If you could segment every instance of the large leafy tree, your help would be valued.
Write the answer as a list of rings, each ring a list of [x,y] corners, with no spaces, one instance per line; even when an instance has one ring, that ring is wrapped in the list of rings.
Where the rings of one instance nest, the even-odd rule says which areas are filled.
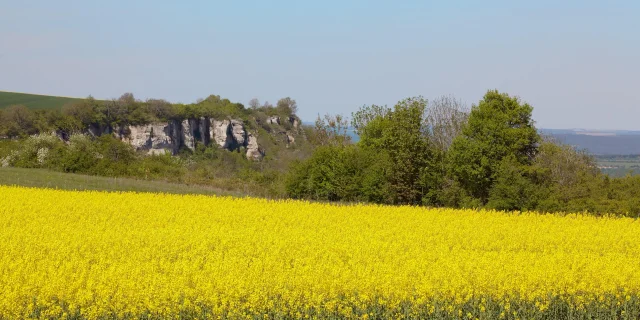
[[[497,178],[501,164],[506,157],[510,157],[510,165],[531,165],[536,154],[540,137],[535,127],[532,118],[532,108],[529,104],[521,102],[519,98],[493,90],[489,90],[478,104],[472,107],[466,126],[462,129],[462,134],[455,138],[448,153],[449,173],[468,195],[480,200],[485,205],[489,199],[490,191]]]
[[[383,145],[392,164],[390,178],[390,187],[394,195],[395,203],[418,204],[422,203],[422,197],[431,188],[423,177],[431,171],[432,158],[433,152],[430,145],[429,132],[425,126],[424,117],[428,102],[422,97],[404,99],[394,106],[393,111],[388,114],[388,125],[383,131]]]
[[[353,114],[352,124],[360,138],[359,145],[386,157],[389,167],[384,170],[388,173],[388,188],[393,203],[402,204],[419,204],[423,202],[423,197],[431,187],[429,179],[425,179],[431,171],[433,150],[430,140],[431,133],[426,120],[427,102],[423,97],[415,97],[401,100],[392,108],[373,105],[364,107]]]
[[[34,123],[36,119],[36,116],[32,110],[22,105],[14,105],[0,111],[0,134],[12,137],[17,137],[30,135],[36,133],[36,128]]]
[[[351,124],[359,138],[359,144],[365,147],[376,149],[384,149],[384,132],[391,124],[389,121],[389,117],[392,110],[386,106],[370,105],[372,106],[363,106],[356,112],[352,113],[352,117]]]
[[[278,111],[279,112],[285,115],[293,115],[297,113],[298,109],[298,108],[297,104],[295,100],[289,97],[287,97],[280,99],[277,103],[277,107],[276,107]]]

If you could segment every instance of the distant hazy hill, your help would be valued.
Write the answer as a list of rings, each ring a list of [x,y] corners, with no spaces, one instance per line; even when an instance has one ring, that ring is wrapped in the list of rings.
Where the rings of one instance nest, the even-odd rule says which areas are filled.
[[[542,129],[541,133],[552,136],[560,142],[585,150],[594,155],[625,155],[640,154],[640,131],[619,130],[604,131],[577,129]]]
[[[82,100],[81,98],[75,98],[41,95],[10,92],[0,91],[0,109],[13,105],[22,105],[34,109],[51,109],[60,108],[66,104],[77,101]]]

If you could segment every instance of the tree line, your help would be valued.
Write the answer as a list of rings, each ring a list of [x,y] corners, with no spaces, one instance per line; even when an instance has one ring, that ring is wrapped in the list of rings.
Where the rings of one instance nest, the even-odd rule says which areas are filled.
[[[453,97],[443,97],[430,102],[420,96],[399,101],[393,108],[374,105],[363,107],[352,115],[351,124],[361,140],[352,144],[345,130],[349,123],[341,117],[327,116],[316,121],[318,147],[310,158],[293,164],[286,182],[287,194],[293,198],[332,201],[365,202],[464,208],[488,208],[500,210],[533,210],[545,212],[588,212],[596,214],[620,214],[632,216],[640,216],[640,178],[630,176],[613,180],[600,172],[593,158],[585,153],[540,135],[532,118],[533,107],[517,98],[491,89],[470,110]]]

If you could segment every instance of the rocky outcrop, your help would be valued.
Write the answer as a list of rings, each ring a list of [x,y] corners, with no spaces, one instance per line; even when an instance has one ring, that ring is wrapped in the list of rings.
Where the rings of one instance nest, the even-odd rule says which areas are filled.
[[[189,119],[191,120],[183,120],[181,124],[182,133],[184,146],[191,150],[195,150],[195,146],[196,142],[194,136],[194,131],[200,130],[199,129],[197,123],[194,119]]]
[[[210,144],[211,136],[211,131],[210,126],[211,122],[209,118],[202,117],[197,119],[190,119],[182,121],[181,125],[184,139],[184,146],[188,148],[193,151],[199,143],[206,146]]]
[[[294,116],[290,116],[288,119],[289,123],[290,122],[294,129],[297,129],[299,126],[299,122],[298,118]]]
[[[223,149],[232,150],[245,150],[249,159],[258,160],[263,158],[264,152],[258,144],[256,135],[248,133],[242,121],[234,119],[215,120],[217,119],[202,118],[179,121],[160,122],[137,126],[125,126],[109,128],[87,128],[87,135],[96,136],[107,134],[112,134],[117,138],[128,143],[138,150],[145,151],[149,154],[161,154],[168,153],[177,154],[182,146],[194,151],[199,144],[206,146],[214,144]]]
[[[272,116],[268,118],[267,119],[267,123],[271,124],[280,125],[280,117],[276,116]]]
[[[231,133],[231,121],[224,119],[226,120],[213,120],[211,123],[210,132],[210,136],[212,136],[215,142],[219,147],[224,149],[228,149],[232,146],[233,142],[233,136]]]
[[[111,128],[107,126],[103,126],[92,124],[85,130],[85,134],[86,134],[92,137],[97,137],[106,134],[111,134],[112,132]]]
[[[229,120],[212,120],[211,133],[215,142],[219,147],[231,150],[237,150],[241,148],[245,148],[247,158],[253,160],[261,160],[264,156],[264,152],[258,143],[257,137],[253,133],[248,133],[242,121],[233,119]]]
[[[247,141],[248,141],[246,149],[246,155],[247,159],[256,160],[254,161],[261,160],[264,156],[264,152],[260,147],[258,144],[257,137],[256,137],[251,133],[249,133],[247,137]]]
[[[246,146],[247,134],[247,133],[243,124],[242,121],[236,120],[231,120],[231,128],[233,139],[235,143],[234,149],[244,146]]]
[[[295,143],[295,137],[294,137],[292,132],[288,131],[282,131],[278,133],[282,136],[281,141],[285,143],[287,148],[291,146],[291,145]]]
[[[293,144],[295,143],[295,139],[291,132],[286,132],[287,143],[288,145]]]
[[[119,138],[128,143],[138,150],[147,151],[148,154],[153,154],[176,153],[179,145],[172,136],[172,123],[152,123],[152,124],[140,126],[128,126],[125,133]]]

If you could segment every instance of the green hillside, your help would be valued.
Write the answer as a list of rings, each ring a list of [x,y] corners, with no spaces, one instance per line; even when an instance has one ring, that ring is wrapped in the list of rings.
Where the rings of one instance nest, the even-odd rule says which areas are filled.
[[[41,95],[10,92],[0,91],[0,109],[15,105],[23,105],[33,109],[53,109],[60,108],[66,104],[82,100],[81,98],[62,97]]]

